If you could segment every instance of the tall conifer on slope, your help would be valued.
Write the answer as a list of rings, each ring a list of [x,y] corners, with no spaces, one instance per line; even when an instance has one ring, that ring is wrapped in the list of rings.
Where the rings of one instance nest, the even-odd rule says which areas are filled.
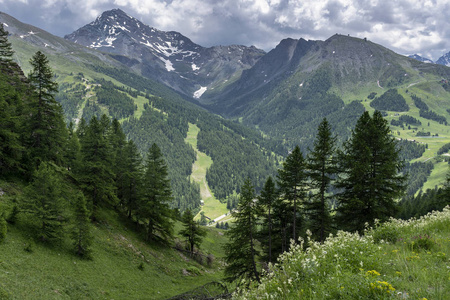
[[[77,179],[81,188],[88,199],[88,209],[92,212],[95,220],[95,211],[100,204],[109,204],[115,206],[118,201],[115,193],[114,174],[111,168],[113,161],[111,153],[111,146],[104,134],[105,134],[105,129],[96,117],[93,117],[88,125],[85,129],[83,135],[80,139],[81,149],[81,162],[75,171]]]
[[[52,241],[63,238],[63,226],[67,219],[65,214],[66,204],[63,193],[63,181],[61,175],[56,171],[54,166],[44,161],[35,172],[31,183],[25,188],[22,204],[22,211],[31,215],[36,219],[39,225],[38,230],[38,238],[44,241]]]
[[[32,115],[27,123],[29,130],[27,141],[27,145],[29,150],[29,161],[33,169],[38,167],[42,161],[52,161],[60,165],[63,160],[63,151],[68,134],[64,120],[62,107],[55,99],[54,95],[58,90],[58,86],[54,79],[54,75],[49,65],[48,59],[42,52],[38,51],[32,58],[30,62],[32,69],[28,77],[29,82],[33,89],[32,99],[29,103],[29,113]]]
[[[241,188],[241,192],[239,202],[236,210],[232,214],[235,219],[234,226],[231,227],[227,233],[230,241],[225,246],[225,259],[227,263],[225,270],[226,280],[230,282],[246,278],[260,282],[259,275],[256,265],[256,260],[259,254],[256,248],[255,241],[257,229],[257,218],[256,205],[254,201],[256,197],[254,187],[248,177]]]
[[[4,68],[9,66],[7,65],[12,61],[12,57],[14,53],[12,49],[11,43],[8,40],[8,31],[5,30],[3,23],[0,23],[0,68]]]
[[[275,183],[270,175],[269,176],[258,198],[258,206],[260,206],[260,213],[263,218],[264,222],[262,225],[262,230],[259,235],[261,243],[265,252],[266,258],[269,263],[273,260],[272,252],[273,218],[273,211],[275,203],[278,199],[277,198],[277,192],[275,187]]]
[[[89,212],[86,205],[86,200],[84,196],[81,192],[77,192],[79,193],[75,196],[74,211],[74,221],[72,231],[72,236],[75,253],[80,256],[85,258],[89,258],[91,251],[90,247],[92,243],[93,238],[91,234],[90,227]]]
[[[318,127],[318,133],[315,141],[313,150],[309,154],[307,160],[308,170],[308,174],[310,178],[310,186],[312,190],[312,197],[305,204],[305,210],[309,220],[309,226],[314,238],[322,243],[332,228],[332,220],[330,214],[329,201],[330,197],[327,195],[332,178],[337,172],[337,168],[335,154],[335,146],[336,138],[331,135],[331,126],[325,117]]]
[[[164,240],[166,240],[172,236],[173,232],[172,211],[169,206],[169,204],[173,199],[170,185],[170,181],[168,178],[168,169],[162,153],[159,147],[154,143],[149,149],[146,160],[143,187],[143,197],[142,197],[138,207],[139,215],[142,219],[147,221],[147,241],[154,241],[157,235]]]
[[[292,152],[288,156],[283,164],[283,168],[278,171],[278,185],[280,189],[280,196],[289,203],[290,208],[292,211],[292,239],[297,243],[298,235],[298,230],[301,226],[301,218],[299,215],[300,211],[299,210],[300,206],[304,201],[306,193],[307,182],[306,163],[300,148],[297,145]]]
[[[131,218],[133,213],[138,209],[138,205],[142,195],[142,189],[144,172],[142,164],[142,157],[135,143],[131,140],[126,143],[126,144],[123,150],[123,161],[121,165],[123,169],[119,178],[118,185],[118,193],[122,205],[126,211],[128,218]]]
[[[182,218],[183,228],[180,232],[180,235],[186,238],[186,240],[191,256],[194,252],[194,247],[199,248],[202,242],[204,236],[206,236],[206,230],[199,225],[195,220],[194,222],[194,216],[189,209],[184,212]]]
[[[343,190],[338,196],[339,203],[336,216],[339,228],[351,231],[363,231],[365,223],[373,224],[375,219],[386,221],[390,216],[394,216],[397,210],[396,199],[400,197],[404,191],[406,177],[400,174],[403,164],[400,158],[395,139],[391,136],[389,127],[379,111],[375,111],[372,118],[367,111],[359,118],[350,138],[344,145],[344,150],[339,152],[339,162],[340,174],[335,186]]]

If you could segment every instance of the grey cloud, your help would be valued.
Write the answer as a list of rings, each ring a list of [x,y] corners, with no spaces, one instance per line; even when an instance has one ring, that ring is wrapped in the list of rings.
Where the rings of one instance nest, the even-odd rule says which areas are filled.
[[[432,6],[425,7],[422,0],[378,0],[374,6],[370,0],[353,0],[350,4],[345,0],[330,0],[298,1],[282,0],[272,5],[269,10],[263,9],[256,9],[253,2],[238,0],[211,0],[197,1],[195,5],[191,5],[193,0],[149,0],[144,3],[160,3],[159,10],[152,9],[142,10],[142,6],[136,5],[120,6],[113,3],[124,3],[128,1],[106,0],[89,0],[85,1],[65,0],[53,1],[53,7],[45,8],[42,4],[43,0],[28,0],[28,4],[13,0],[3,0],[1,10],[24,22],[32,24],[59,36],[63,36],[94,20],[93,12],[100,14],[103,11],[118,7],[147,24],[162,30],[171,30],[178,31],[203,46],[236,44],[255,45],[266,50],[272,49],[284,38],[326,39],[335,33],[349,34],[353,36],[364,37],[401,53],[421,52],[428,53],[434,61],[445,52],[450,51],[450,4],[445,0],[435,0]],[[377,23],[383,25],[383,33],[376,27]],[[409,37],[400,41],[398,37]]]

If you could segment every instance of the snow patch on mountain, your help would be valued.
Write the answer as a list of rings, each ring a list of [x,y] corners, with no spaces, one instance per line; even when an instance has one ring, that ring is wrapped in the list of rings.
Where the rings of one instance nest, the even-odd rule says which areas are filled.
[[[6,27],[10,27],[9,26],[7,23],[4,23],[2,24]]]
[[[194,92],[193,97],[193,98],[198,99],[206,92],[207,88],[208,87],[201,87],[200,89]]]
[[[170,72],[170,71],[174,71],[176,69],[173,66],[172,62],[168,59],[162,58],[164,57],[159,57],[160,61],[161,59],[165,64],[165,66],[166,70]]]
[[[192,70],[195,71],[199,70],[201,68],[199,67],[195,64],[190,65],[192,66]]]

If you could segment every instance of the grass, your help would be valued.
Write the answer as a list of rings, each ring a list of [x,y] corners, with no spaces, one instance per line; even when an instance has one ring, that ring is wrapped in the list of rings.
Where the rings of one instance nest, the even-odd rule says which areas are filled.
[[[261,285],[255,285],[249,290],[243,290],[235,294],[235,298],[242,299],[439,299],[450,299],[450,206],[439,212],[433,212],[419,219],[403,220],[392,220],[373,229],[368,229],[364,236],[341,231],[335,236],[331,236],[322,244],[308,240],[306,249],[302,247],[302,243],[291,246],[291,251],[281,256],[278,264],[270,267],[270,272],[264,274]]]
[[[220,281],[223,276],[222,270],[223,244],[227,241],[221,230],[209,227],[200,250],[206,255],[211,254],[215,257],[212,267],[198,263],[186,255],[170,247],[146,243],[141,235],[134,230],[134,225],[126,220],[110,209],[100,209],[99,221],[91,227],[94,238],[92,260],[83,260],[72,254],[71,243],[68,238],[52,246],[47,245],[33,239],[33,231],[27,216],[19,214],[19,219],[15,225],[8,225],[8,232],[6,238],[0,245],[0,299],[166,299],[175,295],[186,292],[211,281]],[[0,210],[6,210],[11,203],[11,198],[8,194],[20,192],[21,186],[0,182],[0,186],[5,193],[0,199]],[[176,239],[182,240],[177,234],[182,225],[178,221],[175,225]]]
[[[206,178],[206,170],[212,165],[213,161],[209,156],[202,152],[198,150],[197,145],[197,136],[200,130],[197,125],[189,123],[189,130],[186,137],[185,141],[193,147],[197,154],[197,158],[192,168],[191,180],[199,184],[200,186],[200,193],[204,204],[196,218],[200,218],[200,212],[204,212],[207,217],[214,219],[228,212],[226,204],[221,202],[215,198],[208,185]]]

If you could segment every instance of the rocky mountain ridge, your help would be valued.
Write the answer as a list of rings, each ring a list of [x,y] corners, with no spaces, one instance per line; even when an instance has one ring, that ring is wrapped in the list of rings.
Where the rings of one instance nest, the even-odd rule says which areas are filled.
[[[194,43],[188,38],[177,32],[171,31],[167,32],[158,30],[143,23],[119,9],[103,12],[95,21],[64,37],[68,40],[95,49],[112,54],[114,58],[132,68],[142,75],[159,81],[190,97],[199,98],[210,87],[227,81],[239,75],[242,70],[250,68],[265,52],[253,46],[249,47],[239,45],[221,46],[206,48]]]

